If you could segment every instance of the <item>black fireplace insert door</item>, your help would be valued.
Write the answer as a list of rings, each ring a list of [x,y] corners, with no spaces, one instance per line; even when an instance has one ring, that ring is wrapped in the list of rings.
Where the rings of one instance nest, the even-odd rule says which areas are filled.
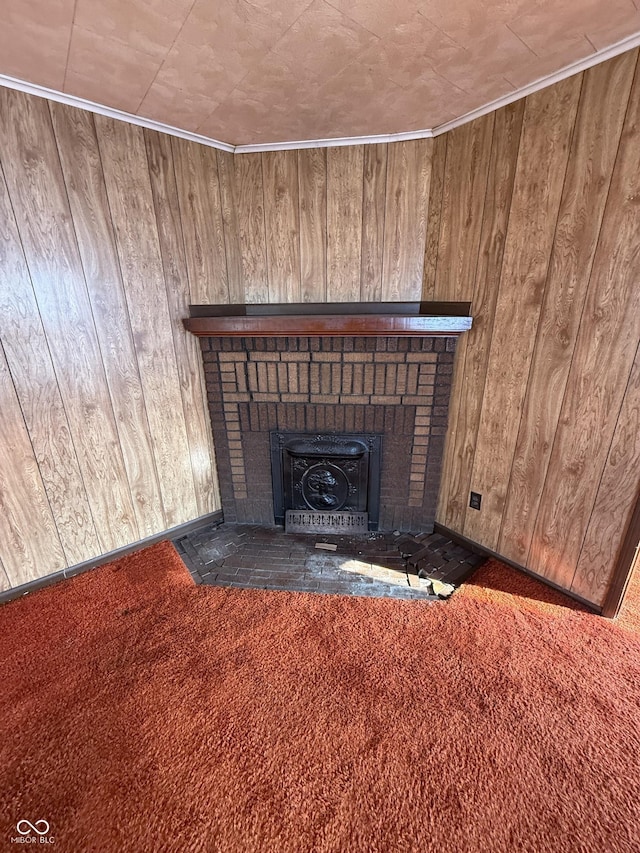
[[[271,435],[271,454],[275,524],[284,524],[287,510],[298,510],[334,513],[368,513],[368,530],[377,530],[379,520],[381,435],[283,433],[273,431]]]

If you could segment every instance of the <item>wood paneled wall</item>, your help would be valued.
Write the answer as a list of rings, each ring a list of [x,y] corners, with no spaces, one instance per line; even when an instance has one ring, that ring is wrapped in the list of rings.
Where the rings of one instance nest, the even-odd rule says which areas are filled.
[[[14,586],[122,547],[215,510],[219,502],[198,345],[180,324],[199,285],[197,257],[188,269],[184,242],[190,240],[188,194],[179,195],[171,139],[129,125],[0,88],[0,509],[0,586]],[[177,160],[187,162],[189,153],[176,146]]]
[[[640,133],[640,83],[635,50],[436,139],[426,253],[424,299],[470,299],[475,327],[459,341],[438,521],[594,603],[603,603],[621,542],[640,489],[640,171],[637,164]],[[484,495],[480,512],[468,507],[470,489]]]
[[[216,510],[220,505],[197,339],[185,333],[181,324],[190,303],[324,301],[416,299],[421,293],[432,141],[234,156],[11,90],[0,89],[0,464],[0,590],[96,557]]]
[[[188,254],[195,266],[193,277],[200,284],[194,295],[196,302],[318,302],[403,300],[420,299],[429,195],[433,139],[389,144],[293,150],[232,156],[194,145],[174,145],[180,152],[176,162],[184,196],[202,201],[196,188],[210,183],[206,208],[194,204],[187,244]],[[197,236],[213,232],[221,235],[221,243],[204,255]],[[218,186],[211,184],[217,159]]]
[[[631,52],[433,140],[235,156],[1,88],[0,96],[0,588],[18,584],[99,555],[220,508],[198,347],[180,326],[189,303],[366,301],[427,299],[472,301],[475,327],[459,340],[439,515],[441,523],[595,603],[601,604],[639,486],[640,452],[640,173],[637,160],[640,104],[637,52]],[[470,488],[484,495],[481,512],[467,508]]]

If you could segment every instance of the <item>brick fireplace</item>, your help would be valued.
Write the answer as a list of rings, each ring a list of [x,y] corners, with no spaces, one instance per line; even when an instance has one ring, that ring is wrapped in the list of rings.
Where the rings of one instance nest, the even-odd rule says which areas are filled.
[[[208,335],[199,331],[225,520],[274,524],[274,501],[270,447],[273,432],[315,435],[334,434],[380,435],[381,451],[379,509],[379,530],[432,531],[434,522],[448,414],[456,336],[339,335],[259,336]]]

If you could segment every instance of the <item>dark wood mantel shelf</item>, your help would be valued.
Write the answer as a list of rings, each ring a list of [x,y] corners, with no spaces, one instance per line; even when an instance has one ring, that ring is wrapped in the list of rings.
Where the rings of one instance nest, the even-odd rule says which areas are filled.
[[[286,337],[309,336],[456,336],[471,328],[472,319],[469,315],[470,303],[446,303],[426,302],[394,303],[330,303],[235,305],[204,305],[190,306],[190,317],[183,320],[185,328],[197,336],[263,336]]]

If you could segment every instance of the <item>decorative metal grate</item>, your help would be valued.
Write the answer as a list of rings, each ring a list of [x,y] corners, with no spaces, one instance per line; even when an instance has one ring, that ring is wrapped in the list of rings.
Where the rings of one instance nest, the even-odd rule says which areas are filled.
[[[362,513],[368,513],[367,530],[377,530],[379,517],[380,463],[381,437],[377,435],[314,434],[271,432],[271,452],[275,522],[284,525],[288,510],[303,511],[296,515],[296,530],[304,528],[303,516],[311,519],[305,529],[321,532],[318,526],[326,527],[330,522],[311,517],[315,514],[334,514],[334,526],[354,529],[363,526]],[[355,516],[352,522],[347,521],[349,514]],[[338,514],[344,519],[337,524]]]

